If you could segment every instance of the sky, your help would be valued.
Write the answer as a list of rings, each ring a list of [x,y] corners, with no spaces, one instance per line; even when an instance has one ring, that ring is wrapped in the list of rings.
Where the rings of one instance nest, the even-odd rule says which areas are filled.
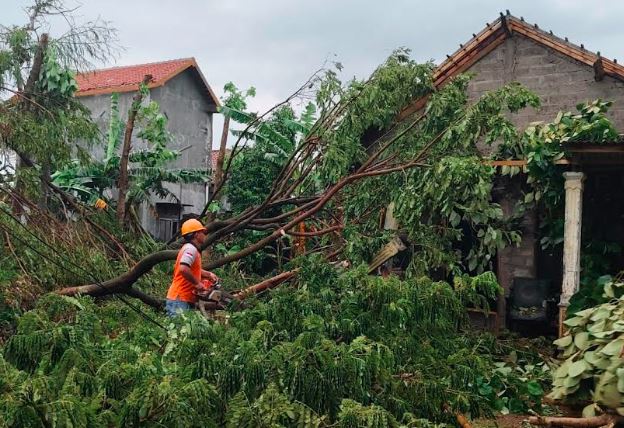
[[[256,87],[257,95],[249,104],[250,109],[261,112],[282,100],[295,90],[315,71],[328,62],[339,61],[343,66],[342,76],[345,80],[352,77],[365,78],[397,47],[411,48],[413,58],[419,61],[433,60],[438,63],[464,43],[507,9],[513,14],[569,40],[610,58],[624,59],[621,47],[624,41],[624,27],[620,24],[624,13],[624,2],[612,0],[498,0],[384,0],[151,0],[65,0],[68,7],[81,6],[75,13],[81,21],[104,19],[117,29],[121,51],[104,66],[127,65],[194,56],[209,83],[218,96],[222,96],[224,84],[232,80],[239,88]],[[32,0],[0,0],[0,25],[22,24],[27,19],[24,9]],[[220,134],[220,121],[215,121],[215,141]]]

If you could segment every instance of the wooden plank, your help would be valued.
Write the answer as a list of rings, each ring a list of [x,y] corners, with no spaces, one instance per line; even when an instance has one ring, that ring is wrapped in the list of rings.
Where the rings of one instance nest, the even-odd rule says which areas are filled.
[[[588,51],[560,42],[551,36],[547,36],[538,31],[535,30],[525,24],[523,25],[513,22],[512,28],[519,33],[554,49],[572,58],[585,63],[588,65],[592,65],[597,56],[595,53]]]
[[[456,65],[454,68],[437,77],[434,83],[436,87],[440,87],[450,78],[467,70],[478,61],[504,42],[507,39],[503,31],[500,34],[493,38],[493,40],[481,49],[478,49],[463,57],[455,63]]]
[[[507,22],[507,18],[501,13],[500,21],[504,31],[508,38],[512,36],[512,31]]]
[[[541,44],[551,48],[571,58],[590,66],[592,66],[597,58],[597,54],[560,41],[553,36],[549,36],[528,26],[523,23],[519,23],[515,21],[511,21],[513,29],[519,33]],[[603,66],[606,74],[620,80],[624,80],[624,66],[602,57]]]
[[[437,67],[436,72],[439,74],[445,74],[448,68],[452,68],[455,62],[459,60],[458,58],[479,47],[479,45],[497,31],[501,27],[500,20],[494,24],[485,28],[464,45],[462,49],[458,50],[451,55],[450,58],[444,61]]]
[[[513,166],[522,167],[527,165],[527,161],[525,160],[496,160],[494,161],[488,161],[484,162],[485,164],[496,167],[507,166]]]
[[[431,95],[427,95],[420,98],[414,102],[410,104],[400,112],[397,118],[399,122],[403,120],[422,109],[428,101]]]

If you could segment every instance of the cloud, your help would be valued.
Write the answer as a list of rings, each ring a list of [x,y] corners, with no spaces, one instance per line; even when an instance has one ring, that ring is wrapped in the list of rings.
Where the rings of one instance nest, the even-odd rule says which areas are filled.
[[[293,0],[107,0],[81,0],[80,14],[86,19],[102,18],[110,21],[118,28],[121,43],[126,49],[121,53],[117,64],[121,65],[191,56],[195,57],[211,85],[219,95],[225,82],[232,81],[242,88],[256,86],[258,95],[250,104],[253,109],[263,110],[287,96],[328,59],[340,61],[344,66],[343,77],[365,77],[395,49],[402,46],[410,48],[416,60],[425,61],[432,59],[439,61],[497,17],[499,12],[510,9],[512,13],[555,33],[610,57],[618,57],[624,34],[618,20],[624,14],[624,2],[567,0],[474,0],[470,1],[440,0],[433,2],[418,0],[317,0],[313,2]],[[11,5],[4,5],[0,23],[15,23],[21,8],[30,2],[22,0],[10,1]]]

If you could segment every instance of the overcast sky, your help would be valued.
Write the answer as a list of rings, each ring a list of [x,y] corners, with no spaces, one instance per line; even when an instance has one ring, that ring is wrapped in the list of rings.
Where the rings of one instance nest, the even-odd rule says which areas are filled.
[[[622,47],[624,40],[624,2],[615,0],[509,0],[505,1],[485,0],[387,0],[383,1],[355,0],[83,0],[66,0],[69,5],[82,4],[78,12],[86,21],[100,17],[111,22],[119,31],[119,40],[124,49],[120,51],[117,59],[106,66],[126,65],[185,57],[195,57],[209,83],[220,97],[224,83],[231,81],[242,88],[254,85],[258,93],[250,108],[260,111],[283,99],[326,61],[340,61],[344,66],[343,77],[365,77],[396,48],[403,46],[410,48],[415,59],[439,61],[456,49],[507,8],[515,15],[548,30],[610,58],[618,58],[623,62]],[[25,20],[24,7],[32,2],[26,0],[0,0],[0,25],[22,24]]]

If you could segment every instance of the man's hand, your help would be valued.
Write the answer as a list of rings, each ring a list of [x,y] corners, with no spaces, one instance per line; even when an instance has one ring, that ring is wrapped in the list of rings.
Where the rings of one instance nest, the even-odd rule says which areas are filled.
[[[219,279],[214,273],[207,271],[206,272],[205,276],[212,282],[214,283],[218,281]]]
[[[619,356],[620,358],[624,358],[624,346],[623,346],[620,352]]]
[[[201,281],[195,284],[194,283],[194,288],[193,293],[196,295],[201,295],[205,293],[208,289],[206,285]]]

